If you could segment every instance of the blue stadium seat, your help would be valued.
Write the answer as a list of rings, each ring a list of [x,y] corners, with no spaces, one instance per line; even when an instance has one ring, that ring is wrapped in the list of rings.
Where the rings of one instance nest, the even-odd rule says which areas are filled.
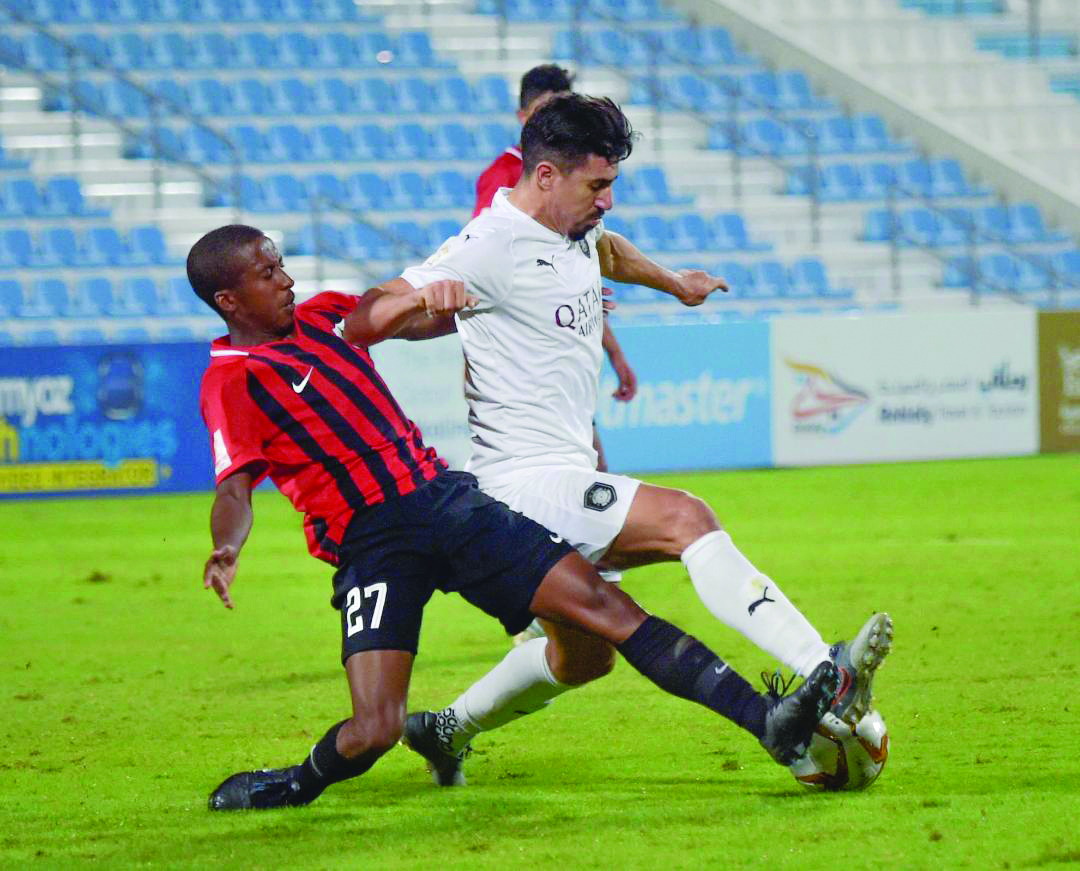
[[[97,33],[89,32],[81,32],[73,35],[69,38],[76,48],[78,53],[86,57],[78,57],[78,63],[93,68],[95,62],[105,66],[117,65],[110,44]]]
[[[33,217],[46,213],[44,199],[34,180],[27,178],[4,179],[0,188],[0,204],[2,204],[4,214],[14,217]]]
[[[790,290],[787,270],[779,260],[763,260],[752,265],[751,270],[753,277],[754,296],[761,297],[768,297],[787,296]]]
[[[728,294],[733,298],[752,298],[755,292],[752,274],[746,266],[736,261],[721,261],[715,265],[713,271],[725,280],[729,288]]]
[[[11,228],[0,231],[0,268],[14,269],[33,266],[35,260],[35,253],[33,243],[29,232],[22,228]]]
[[[438,249],[446,240],[459,234],[462,228],[459,222],[449,219],[438,219],[429,224],[427,232],[427,246],[429,250],[434,251]]]
[[[469,84],[461,75],[448,75],[437,78],[432,85],[432,110],[440,114],[458,115],[474,112],[472,90]]]
[[[420,30],[415,31],[407,31],[399,35],[394,60],[395,64],[406,67],[427,68],[446,67],[448,63],[439,59],[433,50],[428,32]]]
[[[185,86],[175,79],[171,78],[159,78],[149,83],[149,89],[166,101],[159,105],[158,118],[169,117],[177,107],[185,111],[190,111],[188,91]],[[149,106],[147,111],[153,111]]]
[[[265,136],[259,129],[249,124],[230,125],[226,131],[227,135],[238,148],[240,152],[242,160],[249,163],[266,162],[270,157],[266,144]]]
[[[353,86],[354,100],[354,111],[364,114],[384,115],[393,113],[396,109],[395,103],[396,97],[395,88],[386,79],[374,77],[364,77],[357,80]]]
[[[864,219],[864,224],[860,240],[867,242],[890,242],[897,234],[899,221],[886,209],[874,209],[867,212]]]
[[[191,110],[194,114],[213,117],[237,114],[233,94],[223,83],[216,79],[208,78],[200,78],[188,84],[188,102]]]
[[[805,257],[797,260],[793,263],[789,271],[789,296],[798,298],[833,295],[827,275],[824,263],[817,257]]]
[[[92,227],[85,231],[83,238],[83,252],[84,264],[92,266],[105,266],[124,265],[130,262],[130,256],[127,246],[115,228],[110,226]]]
[[[212,314],[211,309],[196,295],[187,278],[182,276],[169,279],[158,292],[159,306],[159,314],[185,314],[208,315]]]
[[[82,277],[77,282],[72,298],[71,312],[73,316],[82,317],[89,317],[112,316],[126,314],[117,303],[112,283],[108,278],[101,276]]]
[[[306,33],[299,31],[290,31],[281,34],[277,41],[277,49],[280,53],[281,63],[281,68],[301,70],[317,67],[319,58],[318,47],[313,37]]]
[[[331,173],[317,173],[308,177],[306,185],[309,201],[320,197],[328,203],[347,205],[350,200],[349,191],[341,178]],[[319,207],[326,207],[323,203]]]
[[[163,235],[159,227],[151,225],[135,226],[129,233],[130,258],[133,264],[147,264],[166,265],[176,261],[169,256]]]
[[[159,294],[156,282],[151,278],[144,276],[135,276],[124,279],[119,295],[123,300],[124,310],[130,314],[153,316],[187,314],[187,309],[174,306],[172,311],[168,310]]]
[[[647,251],[665,252],[669,250],[670,236],[670,231],[666,221],[658,215],[647,215],[637,218],[633,223],[633,230],[630,236],[638,246]]]
[[[292,162],[304,162],[312,160],[312,146],[306,134],[295,125],[291,124],[272,125],[266,132],[265,141],[268,161],[285,163]]]
[[[679,215],[672,219],[669,225],[668,251],[703,251],[710,248],[710,238],[709,229],[703,218],[698,213],[688,213]]]
[[[355,207],[363,209],[380,209],[390,203],[392,198],[388,183],[384,178],[373,172],[358,172],[350,175],[346,180],[346,187],[349,193],[349,200]]]
[[[889,190],[898,183],[897,174],[893,166],[887,163],[878,161],[865,164],[861,169],[861,195],[863,199],[885,199],[889,194]],[[899,198],[904,196],[903,191],[897,189],[896,194]]]
[[[443,170],[433,173],[428,181],[428,190],[425,204],[431,208],[469,208],[473,205],[475,196],[473,183],[460,172],[453,170]]]
[[[290,108],[282,99],[280,92],[272,88],[265,82],[259,79],[251,78],[243,78],[233,85],[235,111],[240,115],[250,115],[262,117],[271,116],[283,116],[292,114]]]
[[[858,167],[853,164],[842,162],[827,165],[822,171],[820,178],[820,195],[823,200],[839,202],[849,201],[867,197],[867,193],[864,182],[864,178]]]
[[[273,101],[284,109],[284,114],[295,116],[320,114],[314,95],[313,88],[298,78],[286,78],[279,80],[274,80],[270,85]]]
[[[360,260],[389,260],[392,256],[391,245],[385,236],[366,224],[349,224],[343,229],[342,236],[344,247],[344,253],[350,258]]]
[[[109,56],[113,65],[123,71],[138,71],[149,68],[150,57],[148,53],[146,42],[142,35],[134,32],[125,32],[111,35],[108,46]]]
[[[393,174],[389,179],[390,200],[387,207],[398,209],[423,209],[427,203],[427,188],[424,178],[418,173],[414,171],[405,171]]]
[[[380,161],[394,156],[390,153],[391,148],[389,138],[385,130],[376,124],[362,123],[354,126],[351,131],[351,136],[353,147],[353,160]]]
[[[221,31],[206,31],[193,33],[189,42],[189,67],[195,69],[210,70],[235,68],[234,57],[231,41]]]
[[[262,185],[264,197],[262,206],[266,211],[275,212],[287,212],[308,211],[309,205],[305,186],[296,176],[290,173],[277,173],[264,178]]]
[[[861,152],[905,151],[908,147],[892,139],[882,119],[878,116],[870,114],[857,114],[852,117],[853,137],[853,145],[855,150]]]
[[[237,34],[233,39],[234,63],[237,68],[248,70],[263,69],[276,69],[289,68],[286,64],[287,57],[278,47],[278,39],[262,30],[253,30]]]
[[[818,145],[818,150],[821,155],[838,154],[845,154],[855,151],[854,138],[854,128],[850,118],[838,115],[824,119],[817,125]]]
[[[30,297],[24,300],[24,304],[19,312],[19,316],[25,318],[44,318],[65,317],[69,315],[71,306],[69,291],[65,281],[55,278],[36,279],[32,285],[32,291]]]
[[[372,68],[378,68],[389,59],[394,65],[398,62],[395,46],[385,31],[364,31],[356,34],[354,39],[355,49],[353,66]]]
[[[503,77],[495,75],[485,75],[478,78],[473,85],[472,94],[472,112],[479,114],[507,114],[516,110],[516,101],[511,95],[506,81]],[[515,135],[510,141],[516,141]]]
[[[762,251],[770,250],[772,246],[765,242],[756,242],[750,239],[747,229],[742,217],[736,213],[722,213],[716,215],[712,221],[710,227],[713,243],[717,250],[725,251],[730,250]]]
[[[427,160],[430,149],[430,136],[425,128],[415,122],[407,122],[396,126],[391,129],[387,157],[398,160]]]
[[[1042,215],[1038,208],[1030,203],[1021,203],[1010,207],[1010,237],[1013,242],[1019,244],[1031,242],[1059,242],[1068,240],[1068,236],[1063,233],[1051,231],[1045,226]]]
[[[393,260],[421,260],[427,257],[430,253],[426,228],[413,221],[393,221],[388,224],[386,228],[391,238],[390,242]]]
[[[491,159],[501,154],[509,147],[518,142],[519,135],[516,129],[504,124],[496,123],[485,123],[474,129],[473,133],[476,143],[477,153],[481,155],[486,159]]]
[[[437,124],[432,127],[429,155],[432,160],[473,160],[483,156],[478,154],[472,136],[465,126],[457,122]]]
[[[314,42],[317,61],[316,65],[320,68],[339,70],[353,68],[360,65],[357,58],[357,46],[348,34],[335,30],[335,31],[319,33]]]
[[[314,225],[310,224],[304,225],[297,234],[288,236],[286,240],[285,253],[289,255],[320,256],[338,258],[346,256],[342,231],[333,225],[321,222],[317,231]]]
[[[92,209],[85,203],[78,180],[70,177],[55,177],[48,180],[45,187],[45,201],[47,213],[52,215],[77,217],[92,216],[103,216],[107,214],[106,210]]]
[[[38,250],[37,265],[51,267],[59,267],[81,265],[82,258],[74,231],[70,226],[48,227],[38,235]]]
[[[318,162],[344,162],[356,159],[368,159],[362,150],[354,154],[353,143],[347,132],[335,124],[323,124],[315,127],[311,132],[309,141],[311,160]]]
[[[23,304],[24,294],[22,284],[18,280],[12,279],[0,278],[0,317],[11,319],[16,317]]]
[[[633,173],[634,203],[662,205],[691,202],[691,197],[675,197],[668,189],[666,176],[662,168],[655,166],[645,166]]]
[[[161,70],[179,70],[188,69],[194,66],[191,61],[192,49],[190,44],[183,34],[173,31],[152,30],[148,35],[146,40],[147,62],[149,68]]]
[[[394,91],[394,101],[395,111],[412,115],[430,113],[432,104],[432,89],[427,81],[418,77],[407,77],[397,81]]]
[[[624,218],[616,214],[609,214],[604,217],[604,226],[606,231],[618,234],[627,237],[632,237],[634,230],[632,224]]]
[[[357,104],[357,97],[353,89],[344,81],[337,77],[320,78],[313,82],[311,91],[312,103],[310,114],[349,114],[360,111]]]

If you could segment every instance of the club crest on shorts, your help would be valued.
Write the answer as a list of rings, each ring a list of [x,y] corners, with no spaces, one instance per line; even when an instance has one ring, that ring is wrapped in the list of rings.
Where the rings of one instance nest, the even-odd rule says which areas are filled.
[[[598,511],[604,511],[617,501],[617,495],[614,487],[606,483],[596,482],[591,485],[586,491],[584,495],[584,507],[591,510]]]

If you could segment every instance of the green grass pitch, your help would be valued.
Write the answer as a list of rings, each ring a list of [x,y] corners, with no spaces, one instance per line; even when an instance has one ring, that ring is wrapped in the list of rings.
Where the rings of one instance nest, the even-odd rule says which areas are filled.
[[[890,728],[892,755],[881,780],[865,794],[823,795],[805,792],[746,735],[702,708],[662,695],[623,662],[611,677],[562,698],[550,710],[478,739],[464,790],[437,790],[415,755],[397,748],[363,778],[334,787],[310,808],[280,812],[213,815],[205,809],[208,792],[233,770],[297,762],[328,725],[348,713],[336,617],[328,606],[330,571],[305,554],[298,517],[277,493],[257,494],[255,531],[242,560],[233,613],[200,587],[201,565],[208,552],[209,495],[0,504],[4,543],[0,553],[0,769],[0,867],[351,868],[799,868],[1053,868],[1080,863],[1080,456],[1005,460],[661,476],[651,480],[689,489],[710,501],[745,552],[784,588],[829,640],[851,634],[873,609],[889,609],[897,623],[894,651],[877,681],[877,700]],[[497,624],[452,597],[437,596],[429,608],[411,694],[411,708],[442,705],[499,658],[508,645]],[[632,571],[625,585],[645,606],[699,635],[749,677],[772,665],[767,657],[712,620],[697,601],[679,564]]]

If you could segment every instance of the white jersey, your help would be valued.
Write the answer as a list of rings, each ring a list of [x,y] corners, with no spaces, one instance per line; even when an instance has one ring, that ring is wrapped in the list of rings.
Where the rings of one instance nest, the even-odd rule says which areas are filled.
[[[440,279],[460,280],[480,301],[477,307],[457,314],[457,325],[466,359],[466,392],[473,451],[465,469],[484,479],[525,468],[557,464],[595,469],[596,454],[592,444],[592,423],[602,359],[602,283],[596,241],[604,233],[600,225],[575,243],[531,218],[509,202],[505,188],[497,192],[491,206],[446,243],[421,266],[406,269],[402,277],[416,288]]]

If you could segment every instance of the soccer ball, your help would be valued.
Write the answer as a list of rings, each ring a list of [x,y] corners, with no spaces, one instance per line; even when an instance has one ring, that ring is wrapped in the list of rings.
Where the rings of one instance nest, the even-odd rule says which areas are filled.
[[[826,714],[813,737],[807,755],[789,767],[798,782],[809,788],[831,791],[853,791],[868,788],[880,774],[888,758],[889,740],[885,723],[879,712],[871,710],[854,725],[845,722],[831,714]]]

